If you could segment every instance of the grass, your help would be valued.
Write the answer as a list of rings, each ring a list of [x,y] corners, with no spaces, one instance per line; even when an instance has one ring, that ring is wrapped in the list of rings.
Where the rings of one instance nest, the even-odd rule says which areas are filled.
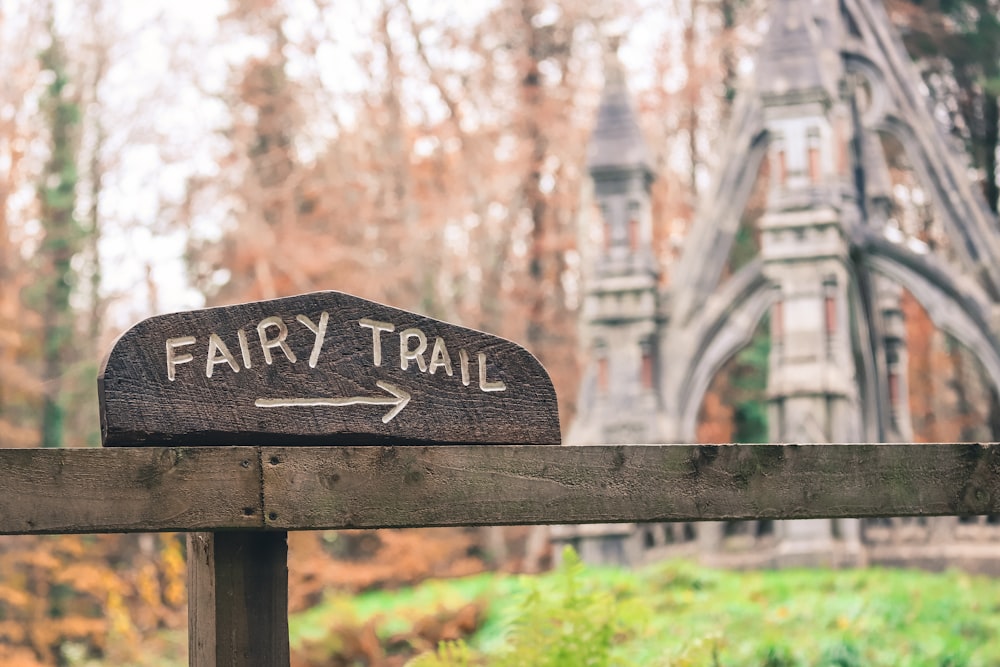
[[[331,627],[370,624],[382,641],[409,633],[429,614],[444,616],[472,603],[486,610],[475,632],[464,639],[476,664],[629,665],[759,665],[767,667],[820,666],[967,667],[1000,665],[1000,581],[953,572],[937,573],[885,569],[730,572],[703,568],[687,562],[670,562],[635,571],[569,565],[556,572],[535,576],[489,574],[454,580],[433,580],[405,590],[372,592],[352,598],[333,595],[316,607],[289,619],[293,649],[321,640]],[[557,647],[582,636],[593,637],[591,647],[573,646],[573,654]],[[459,664],[445,660],[427,664]]]

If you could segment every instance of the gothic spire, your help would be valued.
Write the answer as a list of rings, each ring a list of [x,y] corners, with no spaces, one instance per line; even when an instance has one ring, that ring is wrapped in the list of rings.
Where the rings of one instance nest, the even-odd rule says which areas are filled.
[[[772,0],[770,12],[770,23],[767,34],[760,49],[756,68],[758,89],[765,101],[769,98],[785,99],[789,97],[810,96],[826,92],[832,95],[835,91],[833,84],[837,72],[828,70],[838,67],[838,59],[830,50],[835,45],[834,24],[824,15],[817,15],[814,3],[807,0]]]
[[[637,168],[652,172],[648,150],[632,107],[623,69],[617,54],[617,40],[614,40],[605,54],[604,63],[605,83],[598,111],[597,124],[590,141],[588,157],[588,166],[591,171]]]

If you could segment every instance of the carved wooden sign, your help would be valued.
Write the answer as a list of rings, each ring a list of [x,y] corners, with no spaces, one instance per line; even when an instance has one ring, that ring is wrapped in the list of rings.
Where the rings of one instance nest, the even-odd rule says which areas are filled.
[[[309,444],[478,444],[560,444],[557,398],[547,372],[527,350],[507,340],[338,292],[317,292],[288,298],[158,316],[142,321],[121,336],[106,359],[98,379],[104,446],[162,445]]]

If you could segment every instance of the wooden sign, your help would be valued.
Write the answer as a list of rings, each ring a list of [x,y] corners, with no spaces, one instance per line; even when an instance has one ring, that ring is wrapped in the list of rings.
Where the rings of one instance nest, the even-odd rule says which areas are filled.
[[[557,400],[547,372],[529,352],[507,340],[337,292],[318,292],[288,298],[158,316],[140,322],[120,337],[106,360],[98,378],[104,446],[160,445],[313,444],[560,444]]]

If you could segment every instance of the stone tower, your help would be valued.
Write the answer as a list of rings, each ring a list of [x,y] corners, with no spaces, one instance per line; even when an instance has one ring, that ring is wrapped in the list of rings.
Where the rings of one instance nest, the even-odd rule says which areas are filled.
[[[567,435],[567,445],[666,441],[669,431],[664,427],[658,392],[658,354],[660,323],[659,267],[652,249],[652,214],[649,188],[654,179],[649,154],[634,112],[615,45],[604,57],[605,84],[588,152],[588,166],[602,227],[602,242],[589,279],[582,315],[583,338],[588,353],[576,418]],[[554,526],[553,535],[560,540],[572,542],[585,560],[592,562],[630,563],[641,557],[641,547],[634,524],[604,524],[583,526]]]
[[[589,148],[588,166],[602,223],[602,243],[589,283],[583,310],[584,339],[589,343],[590,353],[582,391],[580,417],[575,421],[568,438],[572,444],[623,443],[659,440],[667,435],[659,423],[656,368],[659,303],[659,270],[652,249],[652,217],[649,188],[654,178],[649,155],[632,108],[622,69],[614,50],[605,57],[605,84],[596,125]]]
[[[710,190],[704,196],[667,289],[658,288],[658,269],[649,248],[648,161],[617,60],[610,56],[589,165],[608,240],[588,282],[583,319],[590,355],[576,419],[566,443],[694,442],[700,404],[713,377],[749,340],[768,314],[772,336],[767,391],[770,438],[776,442],[894,442],[910,440],[906,337],[900,300],[904,288],[922,305],[937,327],[953,335],[976,355],[995,386],[1000,385],[1000,234],[958,155],[931,114],[918,75],[878,0],[772,0],[768,33],[756,58],[755,76],[738,90]],[[738,565],[887,562],[960,562],[971,552],[947,546],[964,534],[953,518],[904,522],[794,521],[771,526],[757,523],[559,528],[554,538],[576,544],[585,559],[635,563],[669,553],[696,552],[709,562]],[[891,220],[891,184],[880,134],[901,144],[945,231],[947,252],[933,251]],[[766,210],[759,222],[760,255],[725,278],[725,269],[747,200],[764,160],[769,164]],[[885,535],[916,530],[927,536],[925,543],[885,549]],[[972,563],[1000,562],[1000,548],[979,550]]]

